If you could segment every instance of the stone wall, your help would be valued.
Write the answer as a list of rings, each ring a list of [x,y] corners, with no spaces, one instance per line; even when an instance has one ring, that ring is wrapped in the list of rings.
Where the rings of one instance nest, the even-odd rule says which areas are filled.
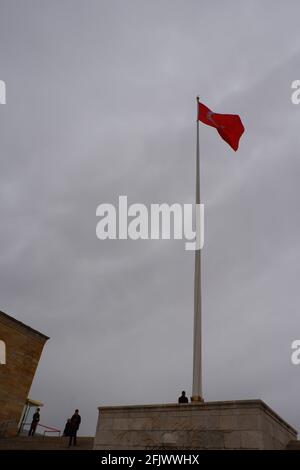
[[[248,400],[244,401],[215,402],[201,403],[133,406],[115,407],[100,407],[96,434],[94,444],[94,449],[176,449],[180,450],[189,449],[284,449],[290,441],[297,439],[297,432],[264,403],[260,400]]]
[[[0,381],[1,385],[0,392],[0,423],[6,421],[10,421],[9,430],[10,435],[16,434],[18,425],[36,370],[45,343],[48,337],[27,326],[0,311],[0,340],[4,341],[6,346],[6,364],[0,364]]]

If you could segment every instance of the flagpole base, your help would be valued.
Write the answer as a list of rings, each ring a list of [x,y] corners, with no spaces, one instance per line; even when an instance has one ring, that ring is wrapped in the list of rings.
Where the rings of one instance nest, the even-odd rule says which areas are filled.
[[[192,403],[196,402],[200,403],[201,401],[203,404],[204,400],[201,396],[193,395],[195,396],[191,396],[191,402],[194,402]]]

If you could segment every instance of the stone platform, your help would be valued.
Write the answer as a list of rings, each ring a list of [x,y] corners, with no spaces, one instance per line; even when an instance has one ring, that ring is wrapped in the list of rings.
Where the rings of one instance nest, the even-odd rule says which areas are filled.
[[[297,439],[297,431],[294,429],[261,400],[244,400],[242,401],[227,401],[181,404],[141,405],[127,406],[99,407],[99,415],[94,445],[94,449],[124,450],[153,449],[187,450],[194,449],[285,449],[288,443]]]

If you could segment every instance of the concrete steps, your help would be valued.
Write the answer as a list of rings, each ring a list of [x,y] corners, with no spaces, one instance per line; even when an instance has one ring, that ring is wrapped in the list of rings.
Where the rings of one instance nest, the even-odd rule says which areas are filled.
[[[18,436],[20,437],[4,438],[0,438],[0,451],[3,450],[68,450],[91,450],[93,447],[94,437],[77,437],[77,446],[68,447],[69,438],[63,437],[53,437],[45,436],[47,437],[39,436],[30,437],[24,436]],[[294,441],[290,441],[286,449],[289,450],[300,450],[300,443],[299,439]]]
[[[93,448],[93,437],[77,437],[77,446],[68,447],[69,438],[65,437],[36,436],[32,437],[24,436],[17,436],[19,437],[1,438],[0,441],[0,451],[3,450],[64,450],[68,449],[75,450],[89,450]]]
[[[287,446],[287,450],[300,450],[300,441],[298,440],[293,440],[295,441],[290,441],[288,445]]]

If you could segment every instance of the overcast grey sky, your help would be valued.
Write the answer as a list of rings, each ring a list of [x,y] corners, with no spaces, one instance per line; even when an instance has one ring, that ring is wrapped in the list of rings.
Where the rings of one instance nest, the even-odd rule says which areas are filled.
[[[76,407],[82,415],[81,434],[94,434],[99,405],[175,402],[184,388],[190,396],[192,380],[193,274],[194,253],[184,250],[184,241],[101,241],[96,238],[96,206],[102,202],[117,203],[119,195],[128,195],[128,203],[193,202],[195,174],[195,95],[214,111],[240,114],[246,130],[236,154],[223,142],[213,128],[200,126],[202,199],[205,205],[205,246],[203,252],[203,302],[204,400],[262,398],[292,425],[300,430],[300,366],[291,365],[291,342],[300,338],[299,308],[300,304],[299,135],[300,106],[291,104],[291,81],[300,78],[300,1],[180,0],[96,0],[0,0],[0,78],[7,84],[7,105],[0,105],[0,309],[51,337],[44,350],[30,395],[44,403],[41,423],[61,427]]]

